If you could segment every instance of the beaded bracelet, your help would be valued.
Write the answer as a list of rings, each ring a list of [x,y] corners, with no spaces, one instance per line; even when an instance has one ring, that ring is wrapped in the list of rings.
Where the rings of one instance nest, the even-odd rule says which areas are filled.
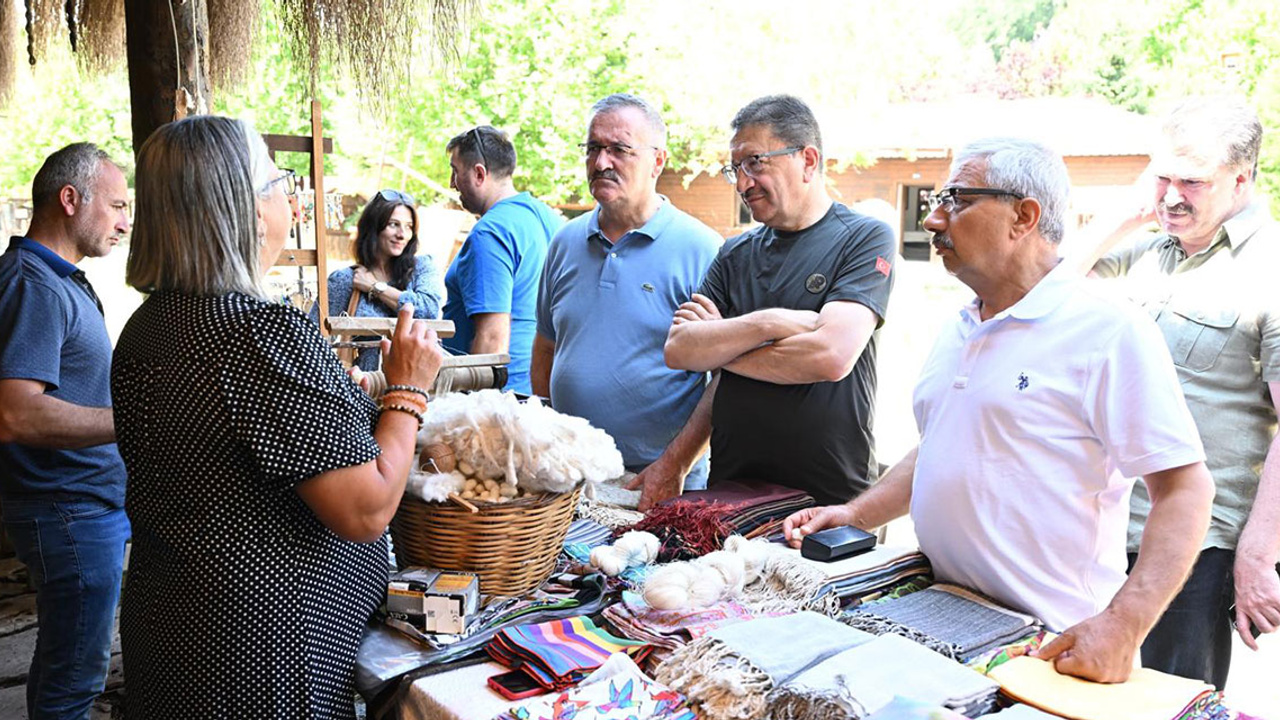
[[[381,397],[381,401],[384,405],[388,402],[400,402],[414,408],[419,412],[425,413],[427,408],[427,402],[418,396],[414,394],[404,391],[394,391],[389,393],[384,393]]]
[[[420,395],[425,400],[429,400],[428,392],[416,386],[404,384],[395,384],[387,387],[386,391],[406,391]]]
[[[392,404],[383,404],[380,409],[383,412],[390,410],[402,412],[412,415],[417,419],[419,429],[423,428],[424,422],[423,414],[412,408],[406,405],[401,405],[397,403]]]

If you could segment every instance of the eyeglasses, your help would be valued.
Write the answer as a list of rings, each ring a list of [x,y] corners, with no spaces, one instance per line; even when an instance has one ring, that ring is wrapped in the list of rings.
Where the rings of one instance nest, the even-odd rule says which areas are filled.
[[[584,156],[589,159],[596,157],[602,152],[606,152],[611,156],[620,159],[634,157],[637,153],[637,149],[624,143],[615,143],[607,144],[584,142],[577,145],[584,152]],[[660,149],[655,146],[649,146],[656,150]]]
[[[483,139],[478,127],[471,129],[471,133],[474,134],[476,150],[480,157],[481,165],[487,169],[487,159],[484,152],[484,148]]]
[[[745,173],[748,177],[757,178],[763,171],[766,164],[764,160],[772,157],[789,155],[803,150],[803,146],[794,146],[763,153],[751,155],[736,163],[732,163],[720,169],[727,182],[736,185],[739,171]]]
[[[284,191],[287,196],[293,196],[297,193],[298,187],[297,175],[295,171],[291,169],[286,169],[281,171],[281,175],[267,183],[263,188],[263,192],[269,192],[272,187],[278,183],[283,183],[283,187]]]
[[[949,214],[955,210],[957,202],[957,198],[967,196],[1010,197],[1020,200],[1025,199],[1024,195],[1012,191],[990,188],[950,187],[928,196],[928,205],[931,213],[935,211],[940,207]]]
[[[377,193],[378,197],[387,202],[416,206],[415,198],[407,193],[392,189],[384,189]]]

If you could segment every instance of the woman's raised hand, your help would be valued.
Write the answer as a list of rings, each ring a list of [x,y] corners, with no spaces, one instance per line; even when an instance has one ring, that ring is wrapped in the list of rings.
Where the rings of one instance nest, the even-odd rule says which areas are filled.
[[[382,363],[384,374],[389,385],[411,385],[428,391],[433,387],[438,373],[444,362],[445,352],[439,343],[436,332],[428,328],[426,322],[413,319],[414,308],[409,302],[400,308],[392,339],[382,341]]]

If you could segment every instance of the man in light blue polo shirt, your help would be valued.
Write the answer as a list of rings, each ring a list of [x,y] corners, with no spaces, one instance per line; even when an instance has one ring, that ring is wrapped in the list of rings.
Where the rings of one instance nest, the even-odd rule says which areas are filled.
[[[546,204],[526,193],[518,193],[511,182],[517,159],[514,146],[504,132],[485,124],[451,138],[445,149],[450,154],[451,186],[458,191],[464,209],[481,216],[445,275],[447,298],[442,317],[455,323],[455,335],[443,342],[450,349],[473,354],[509,353],[507,389],[530,394],[529,365],[534,334],[537,291],[548,244],[563,222]]]
[[[676,208],[655,189],[667,157],[665,124],[650,104],[633,95],[615,94],[593,105],[584,151],[591,194],[599,205],[590,213],[569,222],[551,241],[538,294],[538,317],[532,364],[533,393],[550,397],[556,410],[585,418],[614,437],[628,470],[639,473],[629,487],[642,490],[640,509],[688,490],[704,488],[708,469],[706,451],[710,430],[710,404],[715,384],[706,373],[671,370],[664,364],[663,347],[673,314],[697,290],[723,239],[716,232]]]
[[[114,617],[121,585],[124,550],[130,527],[123,508],[126,470],[116,447],[110,392],[111,346],[97,295],[76,265],[84,256],[104,257],[129,229],[127,185],[123,174],[104,152],[89,143],[76,143],[53,153],[45,162],[32,182],[33,216],[26,237],[14,237],[0,259],[0,490],[4,526],[20,559],[28,567],[37,595],[38,639],[27,679],[27,715],[32,718],[86,718],[96,696],[103,690],[109,665]]]

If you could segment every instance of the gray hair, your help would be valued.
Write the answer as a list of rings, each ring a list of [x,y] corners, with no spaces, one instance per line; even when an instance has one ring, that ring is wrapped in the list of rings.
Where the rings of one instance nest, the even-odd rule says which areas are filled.
[[[738,111],[731,123],[731,128],[735,134],[747,126],[765,126],[780,140],[789,146],[814,146],[819,152],[819,157],[824,156],[820,129],[815,116],[807,104],[796,96],[780,94],[757,98]],[[819,162],[820,172],[823,165]]]
[[[136,212],[126,269],[126,283],[145,292],[168,290],[197,295],[217,295],[235,291],[265,298],[261,283],[260,248],[256,200],[268,195],[271,162],[262,138],[244,121],[214,116],[195,116],[163,125],[152,134],[139,151],[136,178]]]
[[[84,201],[90,199],[94,190],[104,162],[113,163],[109,155],[94,143],[81,142],[65,146],[48,156],[35,176],[32,186],[33,211],[39,212],[47,205],[55,203],[62,188],[71,185]]]
[[[1243,97],[1235,96],[1203,96],[1189,98],[1177,105],[1168,115],[1162,129],[1167,138],[1196,150],[1214,152],[1220,164],[1233,170],[1245,170],[1256,178],[1263,131],[1258,115]]]
[[[665,149],[667,140],[667,128],[658,111],[649,103],[638,96],[627,93],[615,93],[599,100],[590,109],[589,122],[594,119],[597,115],[617,112],[627,108],[633,108],[639,110],[645,118],[653,135],[653,143],[656,147]]]
[[[971,142],[960,150],[952,162],[952,173],[963,164],[981,160],[986,162],[985,181],[989,187],[1010,191],[1038,201],[1042,209],[1038,227],[1041,236],[1055,244],[1062,241],[1065,231],[1065,218],[1069,200],[1070,183],[1065,163],[1060,155],[1045,145],[1031,140],[1008,137],[992,137]]]

